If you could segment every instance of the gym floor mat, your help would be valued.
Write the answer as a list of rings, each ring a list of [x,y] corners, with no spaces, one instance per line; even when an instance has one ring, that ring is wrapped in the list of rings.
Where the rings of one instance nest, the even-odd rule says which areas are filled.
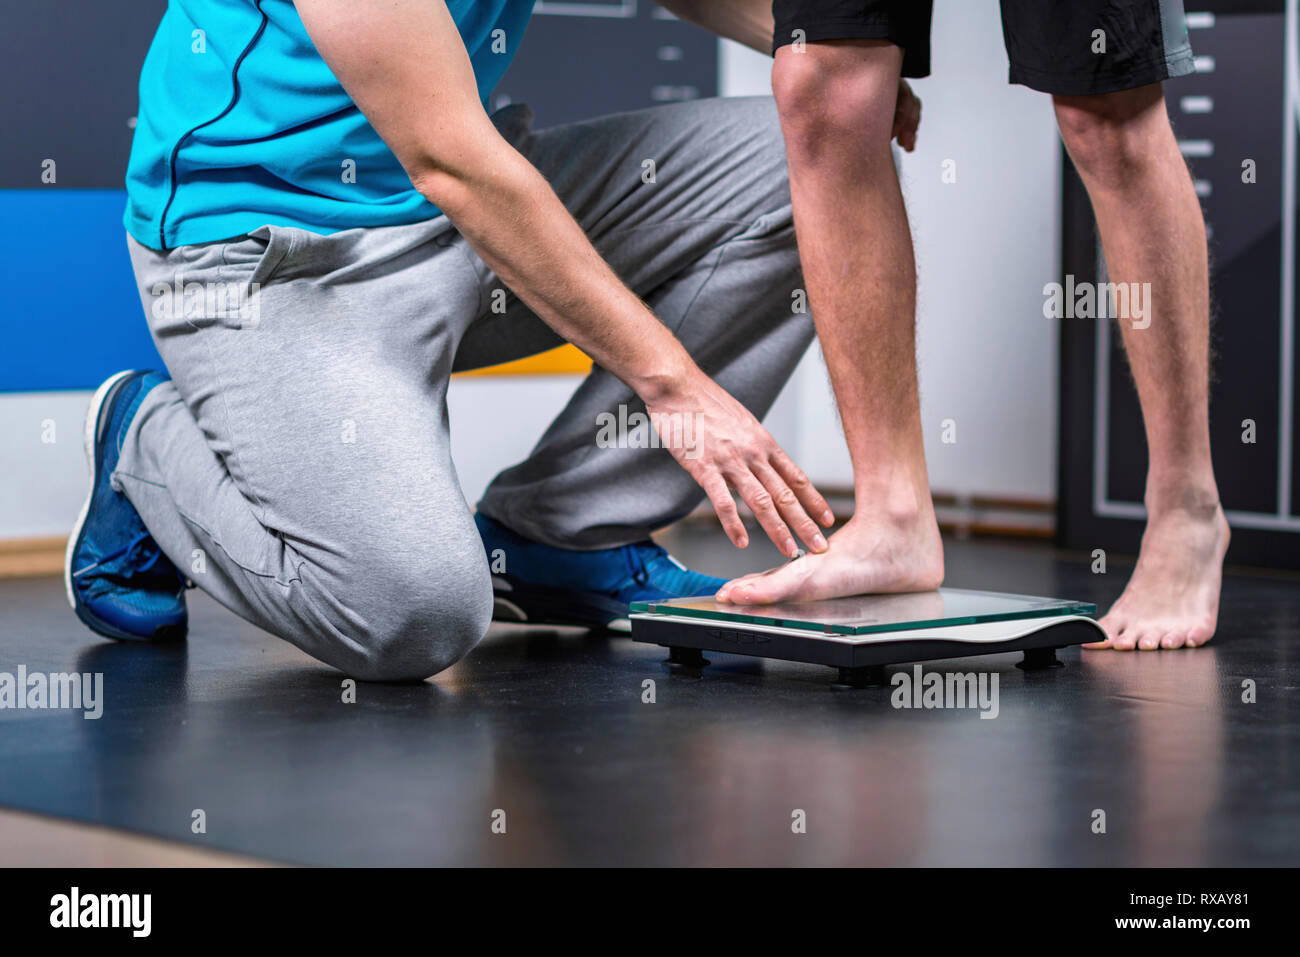
[[[89,720],[75,711],[0,710],[0,805],[277,861],[332,865],[498,864],[1239,865],[1300,863],[1298,657],[1300,589],[1294,579],[1227,575],[1218,637],[1205,648],[1172,653],[1060,652],[1067,667],[1033,673],[1015,668],[1020,653],[921,663],[922,670],[997,676],[997,709],[895,707],[891,687],[833,692],[823,666],[719,654],[702,679],[666,670],[663,649],[621,636],[501,625],[463,661],[432,681],[406,686],[357,685],[355,704],[344,703],[343,676],[192,593],[191,638],[172,648],[109,643],[91,635],[70,614],[57,578],[0,582],[0,671],[103,673],[103,717]],[[949,541],[948,581],[955,586],[1068,596],[1106,606],[1119,593],[1129,569],[1093,576],[1086,559],[1036,545]],[[683,560],[722,574],[746,570],[719,535],[690,534],[671,545]],[[806,832],[792,833],[794,812],[805,814]],[[1094,832],[1097,810],[1105,812],[1105,833]]]

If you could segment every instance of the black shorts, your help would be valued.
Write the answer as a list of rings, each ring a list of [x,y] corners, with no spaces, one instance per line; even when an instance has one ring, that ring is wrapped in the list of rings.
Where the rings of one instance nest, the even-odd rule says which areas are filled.
[[[1009,82],[1060,95],[1092,95],[1134,88],[1194,72],[1193,58],[1184,17],[1183,0],[1001,0],[1003,34],[1010,63]],[[887,39],[904,50],[902,76],[922,77],[930,74],[930,25],[933,0],[773,0],[775,28],[773,50],[801,39],[809,42],[856,38]]]
[[[902,76],[923,77],[930,74],[930,32],[932,0],[773,0],[774,30],[773,53],[782,46],[802,41],[811,42],[844,39],[886,39],[903,50]]]

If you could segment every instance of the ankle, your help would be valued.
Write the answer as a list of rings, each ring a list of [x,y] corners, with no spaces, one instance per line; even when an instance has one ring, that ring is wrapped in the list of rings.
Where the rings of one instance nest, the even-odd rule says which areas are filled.
[[[886,487],[859,487],[855,489],[855,515],[870,517],[872,521],[902,528],[911,528],[933,517],[933,502],[928,489],[918,489],[907,485],[899,486]]]
[[[1155,519],[1166,516],[1177,515],[1204,521],[1212,520],[1222,510],[1217,488],[1212,484],[1193,484],[1148,488],[1144,497],[1145,506],[1149,517]]]

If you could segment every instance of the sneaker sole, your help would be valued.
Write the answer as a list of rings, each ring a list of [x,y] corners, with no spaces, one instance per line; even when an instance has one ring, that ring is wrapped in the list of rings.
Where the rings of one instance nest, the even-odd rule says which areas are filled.
[[[493,620],[503,622],[590,628],[626,633],[631,631],[626,604],[600,594],[535,587],[495,574],[492,578],[494,597]]]
[[[79,619],[91,630],[103,636],[119,640],[139,642],[163,642],[182,639],[188,629],[184,626],[164,626],[156,629],[152,636],[147,637],[126,632],[98,619],[77,600],[73,586],[73,558],[81,539],[94,495],[99,466],[97,428],[103,406],[114,387],[136,370],[125,370],[112,376],[99,387],[92,397],[83,429],[83,443],[90,470],[89,490],[68,541],[65,557],[65,588],[69,604]]]
[[[69,538],[65,553],[65,587],[69,605],[81,618],[73,587],[73,557],[80,541],[95,492],[98,467],[95,434],[99,419],[99,414],[108,395],[121,380],[132,374],[134,370],[125,370],[112,376],[99,387],[92,397],[83,428],[83,445],[90,470],[89,488],[86,497]]]

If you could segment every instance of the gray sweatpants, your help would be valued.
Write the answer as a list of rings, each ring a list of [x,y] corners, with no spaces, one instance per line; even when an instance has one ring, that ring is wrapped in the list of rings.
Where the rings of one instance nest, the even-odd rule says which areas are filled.
[[[198,586],[239,615],[358,679],[422,679],[456,662],[484,635],[490,621],[492,594],[487,563],[451,460],[446,393],[450,373],[524,357],[560,345],[561,339],[510,294],[504,313],[492,309],[504,287],[444,216],[418,224],[320,234],[268,225],[244,237],[158,252],[127,240],[153,337],[173,380],[151,392],[129,431],[116,478],[163,550]],[[792,292],[801,285],[781,135],[770,98],[705,100],[649,109],[533,132],[526,107],[508,107],[493,116],[500,131],[542,172],[609,264],[675,333],[706,373],[762,417],[813,338],[810,317],[792,309]],[[703,493],[665,450],[597,447],[598,413],[643,407],[623,382],[597,367],[525,459],[496,478],[478,507],[524,536],[568,548],[604,548],[634,541],[688,513]]]

